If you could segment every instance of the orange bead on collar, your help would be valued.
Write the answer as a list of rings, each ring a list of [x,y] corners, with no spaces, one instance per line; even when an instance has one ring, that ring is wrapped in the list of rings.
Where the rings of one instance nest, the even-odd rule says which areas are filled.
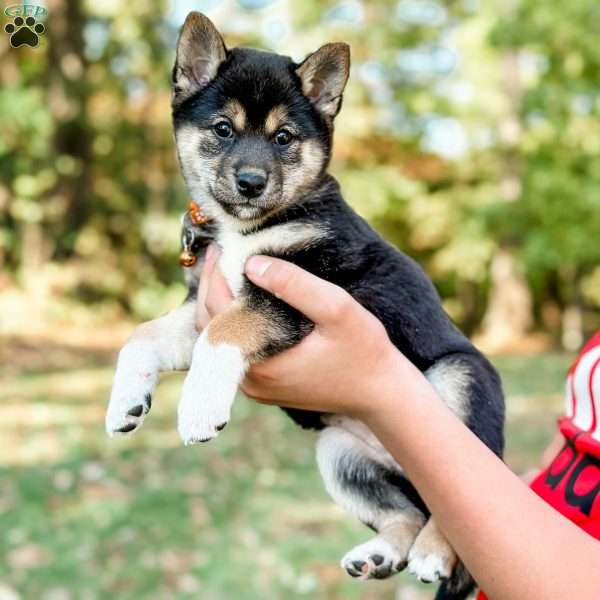
[[[191,222],[196,226],[200,226],[209,222],[211,220],[205,215],[204,215],[199,205],[190,199],[188,206],[188,212]],[[181,251],[179,258],[180,265],[184,267],[191,267],[197,263],[197,256],[190,248],[186,247]]]
[[[192,222],[196,225],[201,225],[207,223],[210,219],[205,215],[203,213],[199,205],[195,201],[190,201],[188,207],[188,211],[190,215]]]

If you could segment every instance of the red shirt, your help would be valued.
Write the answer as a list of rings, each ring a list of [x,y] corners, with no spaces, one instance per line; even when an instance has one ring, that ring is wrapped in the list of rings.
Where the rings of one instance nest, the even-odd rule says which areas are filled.
[[[597,332],[585,346],[568,373],[566,384],[566,416],[559,420],[559,428],[565,439],[565,444],[548,468],[541,472],[531,484],[533,491],[559,512],[595,538],[600,540],[600,332]],[[477,600],[485,600],[485,596],[481,591]]]
[[[565,444],[548,469],[542,472],[531,484],[532,489],[541,497],[572,521],[596,538],[600,540],[600,331],[585,346],[568,373],[566,387],[566,416],[559,420],[559,428],[565,438]]]

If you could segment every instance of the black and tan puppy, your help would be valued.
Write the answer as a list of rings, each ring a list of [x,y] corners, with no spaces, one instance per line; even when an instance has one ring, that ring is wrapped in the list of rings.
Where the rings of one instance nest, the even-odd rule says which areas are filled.
[[[205,16],[192,12],[181,30],[173,76],[173,117],[179,160],[190,194],[213,220],[216,239],[221,248],[220,267],[235,297],[234,303],[199,335],[195,331],[193,298],[175,311],[140,328],[121,353],[107,418],[108,433],[133,431],[144,420],[159,370],[188,369],[178,413],[180,435],[186,444],[211,440],[226,426],[237,389],[250,364],[289,348],[309,333],[314,325],[304,316],[249,281],[243,274],[246,258],[257,253],[281,257],[340,286],[382,321],[393,343],[426,375],[450,408],[498,455],[503,449],[503,398],[499,378],[490,364],[451,323],[431,282],[415,262],[385,242],[344,202],[337,182],[326,172],[331,152],[334,118],[340,109],[349,70],[349,47],[342,43],[327,44],[298,64],[287,57],[245,48],[227,49],[219,33]],[[326,487],[335,500],[377,532],[371,540],[351,550],[341,562],[354,578],[384,578],[407,566],[421,580],[447,579],[440,593],[446,597],[463,598],[473,584],[402,470],[362,423],[345,417],[294,410],[287,413],[301,426],[321,429],[317,450],[318,462]]]

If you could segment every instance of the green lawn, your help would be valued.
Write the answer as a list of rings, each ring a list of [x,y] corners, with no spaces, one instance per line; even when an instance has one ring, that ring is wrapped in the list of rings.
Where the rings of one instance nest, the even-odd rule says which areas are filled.
[[[175,431],[176,404],[182,377],[165,376],[155,397],[152,413],[142,431],[130,438],[108,439],[103,432],[103,415],[112,375],[113,353],[12,340],[0,349],[0,600],[135,599],[300,599],[423,600],[432,597],[432,587],[418,586],[406,575],[386,582],[357,583],[339,570],[338,559],[353,545],[368,538],[369,531],[345,515],[328,499],[321,485],[314,459],[314,436],[295,428],[280,411],[241,400],[237,403],[231,425],[213,444],[183,448]],[[509,399],[507,462],[520,471],[531,464],[550,437],[561,406],[562,379],[571,357],[557,353],[531,357],[509,356],[497,358]]]

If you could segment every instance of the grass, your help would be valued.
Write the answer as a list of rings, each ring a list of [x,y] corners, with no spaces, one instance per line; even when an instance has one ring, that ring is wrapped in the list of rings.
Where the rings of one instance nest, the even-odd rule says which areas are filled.
[[[335,507],[323,490],[314,460],[313,436],[295,428],[280,411],[240,399],[226,433],[210,445],[182,448],[175,430],[175,409],[182,377],[166,376],[158,388],[152,414],[141,432],[130,438],[108,439],[103,432],[103,416],[112,376],[113,351],[5,339],[0,350],[0,557],[0,599],[62,600],[77,599],[190,599],[291,600],[305,598],[335,600],[423,600],[432,597],[432,588],[415,584],[407,575],[389,581],[360,584],[342,574],[337,561],[352,545],[366,540],[370,533]],[[571,357],[557,353],[538,356],[505,356],[496,358],[508,394],[507,461],[518,471],[532,465],[550,436],[561,407],[562,380]]]

